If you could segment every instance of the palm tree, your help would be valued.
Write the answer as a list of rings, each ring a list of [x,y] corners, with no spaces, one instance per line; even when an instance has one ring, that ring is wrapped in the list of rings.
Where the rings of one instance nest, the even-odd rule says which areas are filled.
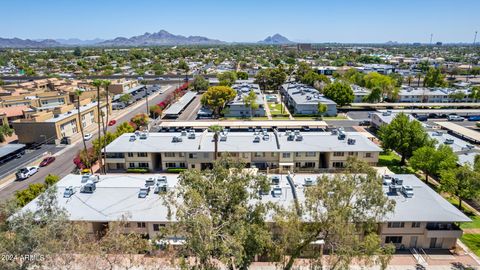
[[[13,135],[14,131],[7,123],[4,123],[4,124],[0,126],[0,143],[3,142],[7,139],[5,138]]]
[[[86,155],[86,159],[88,160],[88,152],[86,143],[84,135],[83,124],[81,119],[80,102],[80,98],[83,92],[82,90],[78,89],[75,91],[75,95],[77,98],[77,114],[80,132],[81,132],[82,140],[84,148],[84,151]],[[90,170],[93,175],[93,173],[92,169],[90,165],[90,164],[85,164],[88,165],[90,168]]]
[[[96,87],[97,91],[97,116],[98,136],[98,141],[100,144],[101,140],[101,123],[102,115],[100,105],[100,98],[101,100],[100,93],[100,88],[102,85],[103,84],[102,81],[97,79],[92,82],[92,85]],[[97,158],[100,165],[101,171],[101,173],[103,168],[102,166],[102,162],[101,151],[99,150],[98,149]]]
[[[214,152],[214,160],[216,160],[218,155],[218,144],[219,134],[222,130],[223,132],[223,127],[222,127],[218,125],[213,125],[208,128],[209,131],[214,132],[214,137],[213,135],[215,145]]]
[[[105,90],[106,102],[106,109],[107,107],[105,120],[103,123],[103,117],[102,119],[104,136],[103,147],[103,163],[102,161],[103,168],[103,172],[106,173],[106,157],[107,153],[106,150],[107,138],[106,133],[107,135],[107,128],[109,121],[110,106],[109,103],[109,93],[108,88],[111,83],[112,82],[108,80],[104,80],[103,79],[102,84]]]

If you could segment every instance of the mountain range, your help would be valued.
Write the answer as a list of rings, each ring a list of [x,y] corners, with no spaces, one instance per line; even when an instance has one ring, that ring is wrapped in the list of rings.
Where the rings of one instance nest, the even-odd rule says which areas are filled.
[[[60,47],[83,46],[121,47],[134,46],[151,46],[174,45],[211,45],[230,44],[227,42],[200,36],[190,36],[176,35],[164,30],[160,30],[159,32],[153,33],[146,33],[142,35],[134,36],[129,38],[123,37],[118,37],[113,39],[107,40],[100,39],[84,40],[74,38],[66,39],[40,39],[34,40],[30,39],[10,38],[0,38],[0,48],[37,48]],[[256,42],[260,44],[285,44],[294,43],[278,33],[263,40]],[[235,42],[239,44],[243,42]]]

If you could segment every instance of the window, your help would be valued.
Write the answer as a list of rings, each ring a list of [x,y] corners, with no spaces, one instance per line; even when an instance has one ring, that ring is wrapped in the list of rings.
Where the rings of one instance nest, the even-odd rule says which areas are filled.
[[[405,224],[403,223],[405,222],[388,222],[388,228],[403,228]]]
[[[165,152],[164,155],[166,157],[175,157],[175,153],[171,152]]]
[[[195,153],[190,153],[189,156],[190,159],[196,159],[197,158],[197,154]]]
[[[129,228],[130,227],[130,223],[128,222],[127,221],[124,225],[125,228]]]
[[[343,168],[344,167],[343,162],[333,162],[333,164],[332,164],[334,168]]]
[[[180,162],[179,165],[179,167],[184,168],[186,168],[186,163],[184,162]]]
[[[164,165],[168,168],[175,168],[176,167],[176,163],[168,162]]]
[[[291,153],[282,153],[282,157],[285,158],[290,158]]]
[[[343,157],[344,156],[344,152],[334,152],[334,156],[339,157]]]
[[[160,227],[165,227],[165,224],[153,224],[153,230],[156,231],[160,231]]]
[[[365,158],[371,158],[372,156],[372,154],[367,152],[366,154],[365,152]]]
[[[307,168],[315,168],[315,162],[305,162],[305,163],[304,167]]]
[[[242,153],[242,157],[244,158],[248,158],[248,153]]]
[[[140,228],[145,228],[146,227],[146,223],[144,222],[137,222],[137,227]]]
[[[186,155],[183,153],[179,153],[179,157],[184,157]]]
[[[148,155],[148,153],[144,152],[141,152],[137,153],[137,156],[140,157],[147,157]]]
[[[315,157],[316,156],[316,152],[306,152],[305,156],[308,157]]]
[[[254,155],[254,157],[260,157],[263,155],[259,152],[255,152]]]
[[[412,228],[420,228],[421,224],[420,222],[412,222]]]
[[[135,167],[135,163],[129,163],[129,168],[134,168]]]
[[[296,162],[295,165],[296,168],[300,168],[301,167],[301,163],[300,162]]]
[[[276,157],[276,153],[272,152],[271,153],[271,157]]]
[[[295,152],[295,157],[301,157],[301,153],[299,152]]]
[[[132,152],[128,152],[130,153],[127,153],[128,158],[129,157],[133,157],[133,153]]]
[[[350,156],[353,156],[357,153],[353,152],[348,152],[349,157]]]
[[[385,242],[385,243],[400,244],[402,243],[402,236],[387,236]]]
[[[191,164],[191,168],[194,169],[195,169],[195,164]]]
[[[148,168],[149,166],[149,164],[144,162],[139,162],[141,163],[137,163],[139,164],[139,168]]]

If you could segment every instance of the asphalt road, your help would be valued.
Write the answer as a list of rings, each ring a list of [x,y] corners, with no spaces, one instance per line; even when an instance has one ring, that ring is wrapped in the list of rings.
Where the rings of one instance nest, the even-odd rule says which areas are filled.
[[[1,165],[0,166],[0,179],[14,172],[19,168],[41,157],[44,153],[48,152],[53,154],[63,149],[64,148],[60,146],[50,145],[42,145],[40,149],[29,149],[25,150],[25,154],[20,157],[21,158],[11,160]]]
[[[27,179],[22,181],[16,181],[6,186],[0,190],[0,200],[4,200],[10,198],[17,190],[21,190],[27,188],[29,184],[43,182],[45,178],[49,173],[63,177],[72,172],[75,167],[73,163],[73,160],[79,150],[83,148],[83,142],[79,141],[69,147],[65,152],[58,156],[54,162],[46,167],[40,168],[39,172]],[[122,122],[129,121],[134,115],[146,112],[145,99],[143,99],[138,103],[127,107],[128,113],[118,118],[115,118],[116,124],[108,128],[109,131],[114,131],[117,125],[121,124]],[[170,86],[166,91],[161,94],[157,95],[150,100],[149,101],[149,105],[159,103],[169,94],[173,92],[175,88],[174,86]],[[87,142],[87,147],[91,146],[91,140]],[[94,138],[96,138],[96,132],[92,132]]]

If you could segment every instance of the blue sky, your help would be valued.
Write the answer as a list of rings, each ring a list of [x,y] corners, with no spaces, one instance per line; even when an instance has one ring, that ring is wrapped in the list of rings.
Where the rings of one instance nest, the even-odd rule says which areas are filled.
[[[339,0],[310,0],[256,0],[223,1],[203,0],[171,0],[167,1],[141,0],[130,1],[122,0],[18,0],[1,2],[2,14],[0,18],[0,37],[39,38],[79,38],[83,39],[125,37],[156,31],[163,29],[175,34],[190,35],[200,35],[227,41],[257,41],[275,33],[279,33],[294,41],[317,42],[385,42],[389,40],[403,42],[429,42],[431,32],[434,36],[433,41],[454,42],[472,42],[475,30],[480,30],[480,0]]]

